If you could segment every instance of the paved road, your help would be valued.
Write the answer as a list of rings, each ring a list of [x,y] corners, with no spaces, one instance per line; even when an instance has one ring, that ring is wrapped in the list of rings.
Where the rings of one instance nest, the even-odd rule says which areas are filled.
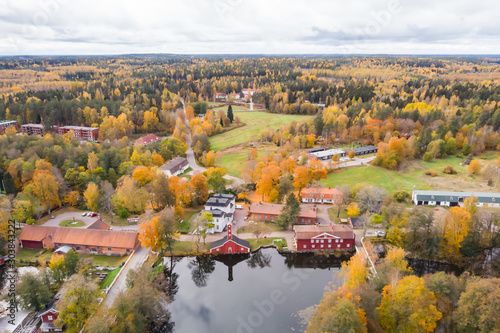
[[[126,277],[128,273],[131,269],[137,269],[143,264],[150,252],[148,248],[139,247],[135,252],[133,256],[128,263],[122,270],[118,278],[115,283],[109,291],[106,300],[106,306],[110,307],[114,300],[121,290],[126,290]]]
[[[192,147],[192,141],[190,129],[188,120],[186,116],[186,112],[184,100],[181,96],[180,100],[183,105],[183,110],[185,118],[185,123],[187,130],[188,136],[187,141],[188,149],[186,152],[186,157],[190,166],[194,172],[195,171],[199,172],[203,172],[207,169],[198,165],[196,161]],[[245,182],[242,179],[228,175],[225,175],[224,178],[233,182],[231,186],[236,186]]]

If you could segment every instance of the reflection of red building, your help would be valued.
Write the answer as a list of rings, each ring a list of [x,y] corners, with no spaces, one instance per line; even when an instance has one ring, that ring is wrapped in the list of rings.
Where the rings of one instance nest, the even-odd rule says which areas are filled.
[[[57,132],[59,134],[65,134],[71,131],[73,131],[73,137],[75,138],[79,138],[83,140],[92,141],[97,141],[98,137],[99,129],[98,127],[92,127],[70,126],[65,126],[61,127],[55,126],[54,128]]]
[[[246,253],[250,252],[250,243],[237,237],[232,234],[232,223],[227,223],[227,236],[221,239],[210,244],[210,253]]]
[[[331,250],[352,250],[355,245],[355,235],[352,230],[343,226],[324,225],[304,226],[295,225],[294,227],[296,246],[297,244],[297,251]]]

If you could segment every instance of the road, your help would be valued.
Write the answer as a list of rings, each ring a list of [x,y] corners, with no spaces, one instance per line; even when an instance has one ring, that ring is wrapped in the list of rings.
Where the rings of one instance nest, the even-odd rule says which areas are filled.
[[[187,140],[188,149],[186,152],[186,157],[190,166],[194,172],[203,172],[207,169],[198,165],[196,161],[192,147],[192,140],[191,133],[188,120],[186,114],[184,99],[180,96],[180,100],[183,106],[183,110],[185,119],[185,123],[187,130],[188,135]],[[237,186],[245,182],[241,179],[230,175],[226,175],[223,177],[227,180],[233,181],[232,182],[231,186]]]
[[[109,291],[106,300],[106,306],[110,307],[113,303],[114,300],[121,290],[126,290],[126,279],[127,275],[130,270],[139,268],[143,264],[150,252],[150,250],[146,248],[140,247],[134,252],[133,256],[125,267],[123,267],[121,272],[118,278],[112,287]]]
[[[356,157],[352,160],[351,160],[341,163],[338,164],[338,168],[352,167],[355,166],[367,165],[377,157],[375,156],[369,156],[371,157],[361,158]],[[321,161],[325,164],[325,166],[332,161],[330,160]]]
[[[78,228],[82,229],[87,227],[87,226],[95,221],[98,217],[85,217],[81,215],[84,211],[77,211],[73,212],[67,212],[56,215],[58,213],[54,213],[55,217],[54,219],[50,219],[42,225],[45,226],[59,226],[59,223],[66,220],[71,220],[75,219],[81,221],[85,223],[85,226],[79,227],[72,227],[74,228]],[[139,224],[123,226],[112,226],[112,230],[123,231],[139,231]]]

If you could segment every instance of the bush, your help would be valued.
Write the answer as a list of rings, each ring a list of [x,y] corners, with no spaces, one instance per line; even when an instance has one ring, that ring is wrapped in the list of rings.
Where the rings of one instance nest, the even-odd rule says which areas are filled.
[[[406,191],[401,190],[394,193],[394,197],[396,200],[397,201],[401,203],[401,202],[405,202],[411,198],[411,194]]]
[[[450,165],[449,165],[444,168],[443,172],[447,174],[451,174],[453,175],[457,174],[457,171]]]
[[[126,208],[122,207],[118,210],[117,215],[120,216],[122,218],[126,218],[130,216],[130,213]]]
[[[433,177],[436,177],[437,175],[438,174],[434,171],[425,171],[425,175]]]
[[[433,157],[432,153],[428,152],[426,152],[423,156],[423,160],[426,161],[430,161],[434,158]]]
[[[29,218],[26,220],[26,224],[31,225],[35,223],[35,219],[33,218]]]

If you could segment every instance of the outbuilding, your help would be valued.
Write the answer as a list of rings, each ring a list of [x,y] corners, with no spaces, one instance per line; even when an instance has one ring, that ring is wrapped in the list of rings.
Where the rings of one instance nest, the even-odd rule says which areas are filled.
[[[322,225],[307,226],[299,225],[295,225],[294,228],[296,246],[298,251],[336,250],[353,250],[355,246],[355,234],[351,229],[344,226]]]
[[[232,223],[227,223],[227,235],[223,238],[210,244],[210,253],[223,253],[227,254],[236,253],[250,253],[250,243],[237,237],[232,234]]]

